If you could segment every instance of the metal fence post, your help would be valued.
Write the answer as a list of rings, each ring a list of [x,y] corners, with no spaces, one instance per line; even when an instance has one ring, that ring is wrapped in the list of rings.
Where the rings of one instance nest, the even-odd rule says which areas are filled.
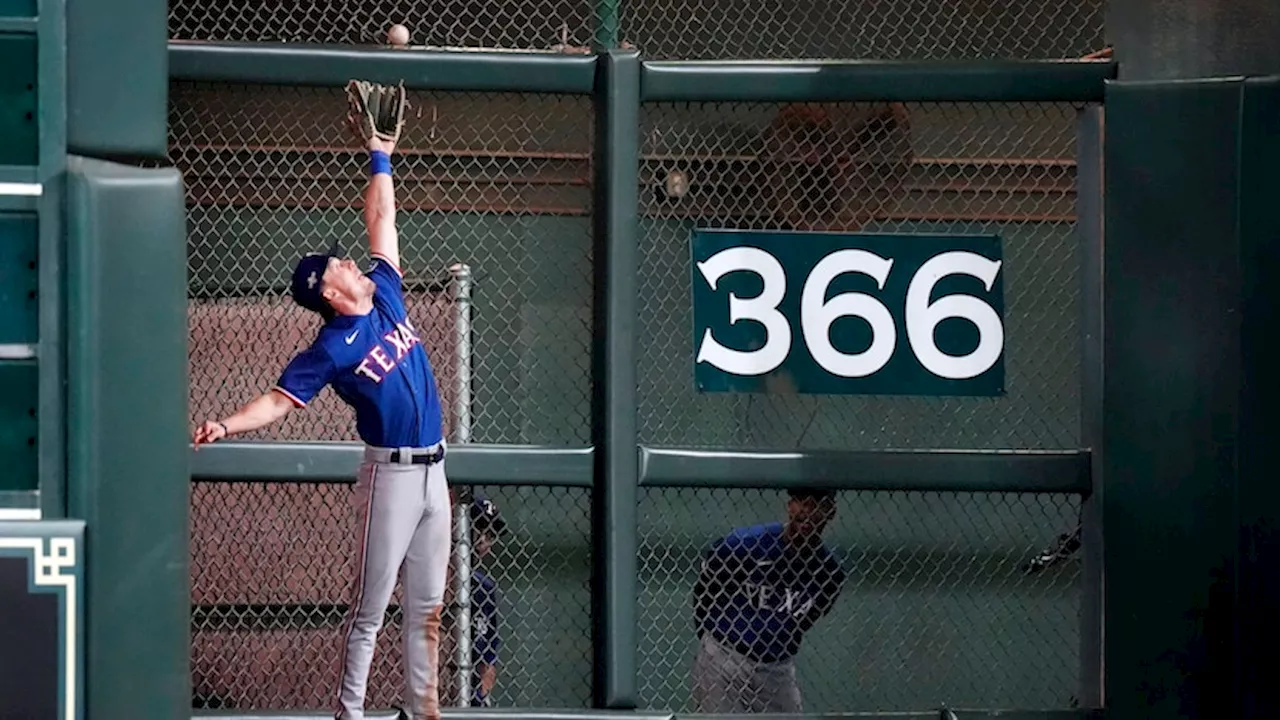
[[[454,506],[453,541],[454,628],[457,700],[457,706],[469,707],[472,696],[472,644],[471,619],[472,587],[470,508],[472,496],[470,488],[459,488]],[[465,264],[455,264],[450,269],[454,282],[457,343],[454,432],[455,441],[458,445],[469,443],[471,435],[471,268]]]
[[[1082,446],[1090,449],[1093,479],[1091,492],[1083,500],[1080,519],[1082,570],[1082,593],[1080,623],[1080,685],[1078,699],[1081,708],[1098,708],[1103,706],[1102,662],[1104,619],[1102,611],[1104,568],[1102,515],[1103,485],[1101,481],[1101,422],[1103,369],[1102,346],[1102,294],[1103,190],[1102,175],[1103,109],[1101,105],[1092,105],[1080,110],[1077,119],[1078,154],[1077,215],[1078,254],[1081,260],[1082,386],[1081,420]]]
[[[640,61],[636,52],[610,51],[597,57],[595,98],[593,244],[592,438],[594,447],[594,489],[592,498],[594,655],[593,696],[596,708],[632,709],[636,706],[637,528],[637,477],[636,366],[635,343],[637,300],[638,125],[640,89]]]

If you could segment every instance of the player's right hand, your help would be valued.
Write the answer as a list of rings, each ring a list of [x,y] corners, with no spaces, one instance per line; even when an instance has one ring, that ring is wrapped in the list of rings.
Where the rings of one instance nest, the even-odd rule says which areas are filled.
[[[194,430],[192,441],[197,450],[200,445],[215,442],[227,436],[222,424],[216,421],[207,421]]]

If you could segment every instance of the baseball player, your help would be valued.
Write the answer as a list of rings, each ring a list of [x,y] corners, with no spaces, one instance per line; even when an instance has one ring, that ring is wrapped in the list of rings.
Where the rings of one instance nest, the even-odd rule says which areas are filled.
[[[798,713],[804,711],[794,663],[805,633],[834,606],[846,576],[822,541],[822,531],[835,514],[835,495],[829,491],[791,491],[786,522],[759,525],[738,529],[714,543],[706,554],[694,592],[694,613],[700,639],[693,669],[693,698],[698,712],[728,714],[759,713]]]
[[[451,544],[451,503],[445,472],[440,401],[432,368],[418,331],[408,317],[403,295],[391,159],[399,129],[392,138],[362,137],[369,152],[370,174],[363,213],[372,260],[371,268],[363,273],[351,259],[337,257],[336,252],[307,254],[299,260],[292,275],[292,296],[299,305],[320,315],[324,322],[312,344],[289,361],[274,387],[227,418],[205,422],[193,434],[195,447],[277,422],[294,408],[303,408],[328,384],[354,409],[357,433],[366,445],[355,488],[359,532],[356,581],[341,653],[341,678],[335,717],[341,720],[363,720],[367,681],[377,637],[402,564],[404,576],[403,638],[405,663],[405,696],[401,716],[413,720],[440,718],[437,691],[440,616]]]
[[[484,558],[488,556],[497,540],[504,534],[506,524],[494,503],[485,497],[476,496],[470,504],[469,513],[471,522],[472,550],[471,615],[472,669],[470,706],[492,707],[492,690],[496,684],[498,656],[501,645],[498,618],[498,592],[496,582],[481,569]],[[458,671],[453,643],[453,613],[446,611],[444,632],[446,651],[442,656],[442,687],[447,688],[448,704],[458,704],[458,689],[455,685]],[[451,585],[446,591],[446,604],[452,598]]]

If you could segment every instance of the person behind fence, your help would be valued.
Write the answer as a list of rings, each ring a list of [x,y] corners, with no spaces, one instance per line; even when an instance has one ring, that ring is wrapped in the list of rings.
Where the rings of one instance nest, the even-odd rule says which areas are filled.
[[[475,496],[469,506],[472,543],[472,575],[470,591],[471,664],[471,697],[469,705],[476,707],[492,707],[501,640],[499,633],[498,592],[497,584],[481,567],[506,528],[506,523],[495,504],[484,496]],[[441,699],[448,706],[460,705],[455,633],[457,616],[451,575],[445,595],[447,609],[444,615],[441,660]]]
[[[326,386],[332,385],[338,396],[354,409],[357,434],[366,443],[354,493],[358,529],[355,583],[340,653],[341,674],[335,717],[341,720],[363,720],[367,684],[377,636],[402,566],[403,574],[404,705],[399,714],[408,720],[439,719],[438,654],[440,618],[451,544],[451,504],[444,466],[445,449],[438,387],[418,330],[408,317],[403,290],[391,157],[401,133],[404,89],[354,81],[348,87],[352,126],[368,153],[370,177],[365,190],[363,214],[373,266],[366,272],[336,252],[305,254],[294,267],[291,290],[295,302],[324,320],[313,343],[294,357],[283,370],[276,385],[226,419],[205,421],[192,435],[195,447],[277,422],[295,408],[303,408]]]
[[[694,612],[699,642],[693,669],[693,697],[698,713],[802,713],[803,705],[794,661],[806,633],[833,608],[845,580],[845,573],[823,542],[822,533],[836,512],[835,492],[820,490],[791,490],[786,521],[737,529],[714,543],[706,553],[694,591]]]

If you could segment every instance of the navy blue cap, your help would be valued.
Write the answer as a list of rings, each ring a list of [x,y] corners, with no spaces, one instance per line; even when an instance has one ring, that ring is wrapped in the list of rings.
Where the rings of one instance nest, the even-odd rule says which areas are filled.
[[[291,293],[295,302],[302,307],[328,317],[333,315],[332,309],[322,295],[322,279],[330,259],[339,256],[340,244],[336,242],[326,253],[308,253],[300,259],[294,270],[291,282]]]
[[[499,535],[505,530],[505,522],[494,503],[483,496],[477,496],[472,501],[470,512],[473,529],[480,531],[490,530]]]
[[[799,487],[788,489],[788,495],[794,499],[813,499],[821,501],[835,498],[836,494],[835,490],[826,488]]]

